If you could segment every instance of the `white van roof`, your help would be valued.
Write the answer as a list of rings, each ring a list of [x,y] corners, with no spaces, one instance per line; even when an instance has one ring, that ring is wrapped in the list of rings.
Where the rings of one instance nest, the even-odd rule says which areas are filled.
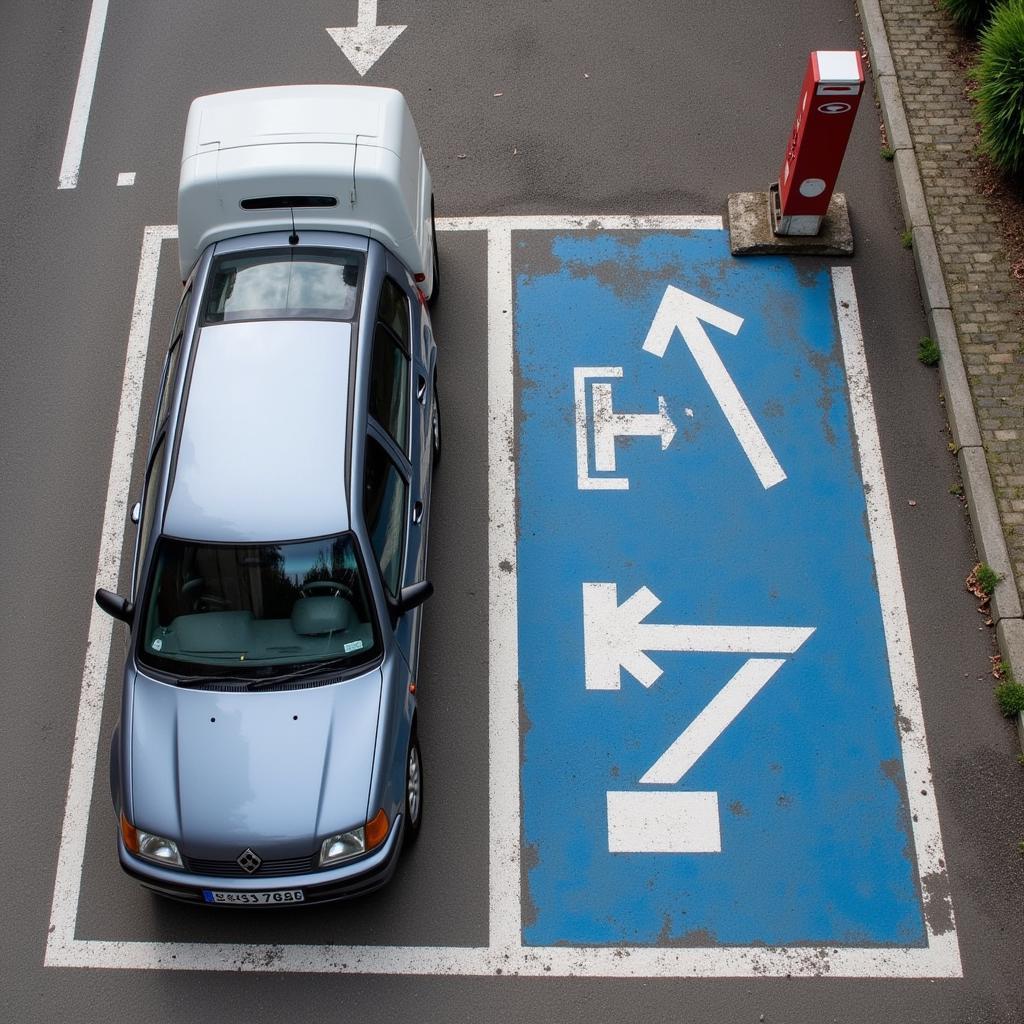
[[[296,229],[345,231],[379,239],[415,273],[430,273],[432,265],[431,183],[412,117],[402,93],[387,88],[339,85],[298,85],[235,91],[196,98],[190,107],[186,128],[178,196],[179,253],[183,280],[207,246],[221,239],[255,232],[291,230],[293,216]]]

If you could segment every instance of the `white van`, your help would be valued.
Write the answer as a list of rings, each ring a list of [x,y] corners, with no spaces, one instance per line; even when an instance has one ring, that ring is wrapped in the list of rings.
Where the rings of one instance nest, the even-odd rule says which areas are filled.
[[[341,85],[298,85],[244,90],[199,97],[192,102],[187,121],[178,194],[179,253],[183,281],[208,245],[230,237],[268,231],[311,230],[341,231],[376,239],[402,260],[427,298],[433,297],[438,288],[431,180],[408,105],[400,92],[387,88]]]

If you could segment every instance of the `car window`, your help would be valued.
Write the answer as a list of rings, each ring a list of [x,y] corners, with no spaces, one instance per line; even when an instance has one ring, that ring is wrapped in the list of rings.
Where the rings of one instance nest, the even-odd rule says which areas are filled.
[[[142,516],[139,526],[138,542],[136,561],[136,572],[141,571],[141,564],[144,559],[157,508],[157,497],[162,473],[166,459],[166,431],[162,431],[157,439],[147,468],[142,506]]]
[[[390,277],[385,277],[381,292],[377,320],[390,328],[405,350],[409,351],[410,329],[409,301],[405,293],[397,283]]]
[[[191,297],[191,287],[183,298],[177,314],[171,336],[171,342],[165,362],[163,381],[158,403],[154,422],[159,425],[167,414],[170,395],[172,391],[183,345],[184,326]]]
[[[208,324],[236,321],[292,318],[350,320],[355,314],[362,259],[357,252],[285,249],[218,257],[214,263],[204,302],[204,322]]]
[[[381,445],[373,437],[367,437],[364,465],[364,512],[371,543],[379,564],[384,583],[392,597],[397,597],[401,587],[408,489],[407,484],[394,462]]]
[[[398,343],[393,333],[382,324],[378,323],[375,329],[371,364],[369,409],[371,414],[387,432],[403,452],[407,451],[409,383],[409,359]]]

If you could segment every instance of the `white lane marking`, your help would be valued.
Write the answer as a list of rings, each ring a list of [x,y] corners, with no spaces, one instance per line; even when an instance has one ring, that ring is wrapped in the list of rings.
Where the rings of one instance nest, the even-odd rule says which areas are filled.
[[[607,795],[608,851],[614,853],[721,853],[721,833],[717,792],[657,792],[609,791]]]
[[[643,784],[676,785],[785,663],[785,659],[750,658],[745,663],[639,780]]]
[[[722,230],[723,222],[721,216],[689,215],[655,215],[645,216],[623,215],[526,215],[522,216],[493,216],[437,218],[436,225],[439,231],[489,231],[493,229],[536,230]]]
[[[673,286],[668,285],[643,345],[643,350],[662,358],[673,335],[678,330],[700,369],[735,435],[765,490],[787,479],[786,475],[722,361],[703,326],[705,321],[733,335],[737,334],[743,322],[742,318]]]
[[[900,740],[916,854],[916,864],[926,911],[932,899],[943,902],[942,913],[926,916],[929,947],[955,968],[953,977],[962,974],[953,910],[948,894],[948,878],[926,738],[908,615],[865,353],[852,268],[835,266],[831,272],[836,310],[845,363],[853,423],[857,441],[875,569],[897,716],[901,719]],[[929,919],[948,919],[948,929],[937,935]]]
[[[522,947],[519,943],[519,902],[509,895],[490,904],[492,914],[504,907],[515,915],[516,947],[436,947],[194,943],[76,939],[75,932],[90,797],[93,786],[105,675],[92,668],[95,651],[108,659],[110,629],[90,629],[69,782],[45,961],[46,966],[110,969],[485,976],[499,973],[541,977],[807,977],[910,978],[963,977],[955,930],[936,935],[929,926],[927,948],[759,947],[660,948],[576,947]],[[490,636],[503,645],[497,663],[492,651],[490,669],[502,673],[490,680],[491,795],[503,800],[510,820],[498,821],[491,810],[491,887],[505,879],[518,893],[520,817],[518,763],[519,730],[518,697],[517,629],[501,619],[491,564]],[[451,218],[438,222],[439,230],[476,231],[594,229],[721,230],[720,217],[603,217]],[[908,675],[902,675],[897,689],[913,738],[901,731],[904,757],[913,749],[908,779],[912,809],[924,809],[932,818],[914,825],[919,858],[923,842],[929,843],[924,864],[945,878],[934,797],[922,802],[909,785],[930,777],[912,655]],[[885,488],[876,430],[861,440],[861,461],[870,465],[869,515],[884,516],[895,560],[895,545]],[[847,361],[864,358],[852,280],[846,267],[833,272],[838,307],[847,302],[847,324],[840,318]],[[884,573],[883,612],[896,591],[903,614],[897,638],[909,652],[909,635],[897,562],[897,574]],[[489,390],[512,397],[513,379],[511,358],[491,363],[489,358]],[[514,536],[514,496],[489,486],[490,517],[502,516]],[[487,325],[511,339],[511,306],[490,304]],[[516,576],[514,557],[497,584],[515,608]],[[120,511],[107,503],[102,534],[124,529],[123,499]],[[857,400],[865,405],[873,426],[874,416],[866,372],[850,371],[864,391]],[[510,439],[511,413],[507,406],[491,422],[502,437]],[[514,832],[516,862],[500,864],[503,845]],[[494,764],[514,765],[513,779],[494,783]],[[175,226],[147,227],[147,234],[176,238]],[[507,309],[505,324],[490,315]],[[140,319],[133,314],[131,342]],[[498,443],[492,431],[489,451]],[[144,277],[141,265],[137,300]],[[511,271],[505,295],[511,296]],[[119,413],[117,438],[124,423]]]
[[[72,189],[77,187],[84,143],[91,106],[109,0],[93,0],[83,51],[59,178],[58,189]]]
[[[94,776],[112,632],[112,619],[92,603],[86,653],[58,860],[45,962],[49,964],[59,949],[73,942]],[[144,377],[161,244],[177,235],[173,226],[146,227],[143,240],[109,477],[94,587],[117,591],[141,396]]]
[[[235,944],[194,942],[76,940],[46,960],[49,966],[140,970],[371,975],[482,976],[650,978],[704,977],[709,978],[819,977],[840,978],[934,978],[963,976],[958,955],[950,956],[948,944],[926,948],[760,947],[653,948],[649,947],[520,947],[512,951],[479,947],[444,947]]]
[[[584,582],[582,586],[585,688],[589,690],[619,690],[621,666],[646,687],[650,687],[664,672],[645,652],[655,651],[766,654],[793,654],[814,631],[814,627],[702,625],[646,623],[642,621],[662,603],[647,586],[643,586],[619,605],[616,583]]]
[[[586,392],[586,380],[591,377],[621,377],[623,373],[622,367],[574,367],[574,418],[576,438],[577,468],[577,485],[579,490],[624,490],[629,488],[628,478],[616,477],[593,478],[589,473],[589,449]]]
[[[488,467],[489,524],[488,541],[489,591],[489,790],[490,794],[489,895],[489,943],[492,950],[515,951],[521,944],[520,804],[517,570],[515,499],[516,488],[513,395],[514,368],[512,255],[510,227],[488,231],[487,264],[488,286],[488,398],[489,420]]]
[[[116,183],[118,187],[126,187],[135,185],[136,176],[136,172],[120,172],[117,177],[117,181]]]
[[[377,25],[377,0],[359,0],[356,27],[326,28],[328,32],[361,77],[365,75],[404,30],[408,26],[402,25]]]

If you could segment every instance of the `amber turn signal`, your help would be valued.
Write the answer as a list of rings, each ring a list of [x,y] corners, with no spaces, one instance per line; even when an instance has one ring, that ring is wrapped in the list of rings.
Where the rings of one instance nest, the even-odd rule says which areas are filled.
[[[376,847],[386,839],[389,828],[389,822],[385,810],[381,809],[373,819],[365,825],[365,843],[367,851]]]

